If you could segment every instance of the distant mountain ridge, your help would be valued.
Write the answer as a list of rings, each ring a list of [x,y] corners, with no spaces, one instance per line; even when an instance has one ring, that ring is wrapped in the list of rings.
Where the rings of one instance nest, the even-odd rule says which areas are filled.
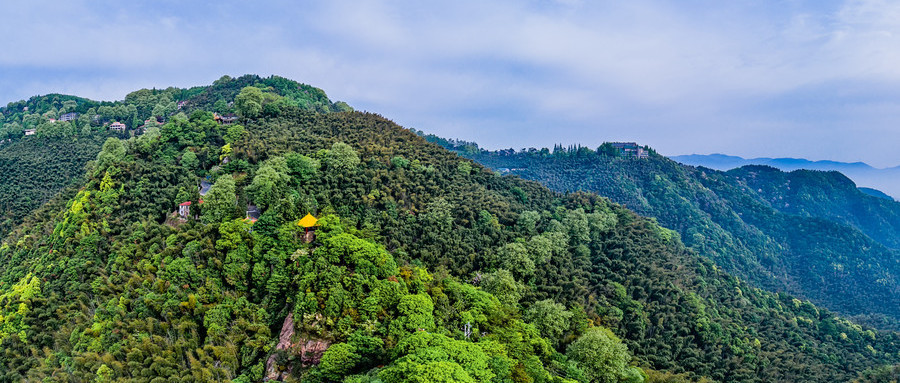
[[[670,156],[672,160],[688,165],[705,167],[725,171],[748,165],[768,165],[784,171],[790,171],[802,169],[826,171],[837,171],[842,173],[852,180],[860,187],[864,187],[880,191],[900,201],[900,166],[887,168],[876,168],[863,162],[844,162],[825,160],[814,161],[800,158],[773,158],[763,157],[748,159],[737,156],[716,153],[707,155],[697,154]]]
[[[578,146],[549,149],[485,151],[479,148],[476,143],[425,136],[430,140],[500,172],[543,183],[553,190],[568,193],[582,191],[596,192],[643,215],[655,218],[665,227],[677,231],[684,243],[732,273],[762,288],[796,294],[848,315],[870,316],[858,319],[871,323],[880,322],[879,315],[890,316],[888,328],[897,328],[900,286],[895,281],[900,272],[897,261],[900,245],[900,204],[862,192],[855,182],[838,171],[798,170],[785,172],[771,165],[747,165],[727,171],[681,164],[660,155],[647,146],[648,158],[640,158],[611,149],[605,144],[596,150]],[[718,160],[729,161],[729,156],[720,156]]]

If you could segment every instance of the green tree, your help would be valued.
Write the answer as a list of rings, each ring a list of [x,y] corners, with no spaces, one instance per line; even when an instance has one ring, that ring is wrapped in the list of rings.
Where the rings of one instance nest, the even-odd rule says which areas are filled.
[[[96,168],[98,173],[111,165],[119,162],[125,159],[126,155],[126,151],[124,145],[119,139],[110,136],[104,143],[101,150],[97,156],[97,164]]]
[[[235,106],[238,114],[246,118],[255,118],[259,116],[263,108],[263,93],[258,87],[248,86],[243,88],[235,98]]]
[[[513,271],[520,280],[526,281],[534,275],[535,269],[535,264],[528,251],[525,245],[518,242],[503,245],[498,251],[497,254],[499,266],[504,269]]]
[[[444,335],[420,331],[405,338],[399,342],[394,352],[403,356],[392,365],[386,368],[379,374],[384,381],[392,382],[490,382],[497,376],[491,369],[491,361],[484,349],[475,343],[452,339]],[[502,358],[495,358],[495,362]]]
[[[516,281],[511,272],[504,269],[499,269],[497,271],[483,275],[482,285],[484,290],[495,296],[500,302],[507,306],[515,306],[524,295],[526,289],[524,285]]]
[[[187,149],[183,154],[180,162],[183,167],[191,171],[195,171],[199,166],[199,161],[195,153]]]
[[[340,170],[346,170],[355,168],[360,164],[360,160],[358,154],[351,146],[341,142],[337,142],[333,144],[326,157],[326,162],[329,168]]]
[[[297,153],[289,153],[284,155],[285,160],[290,173],[293,177],[295,177],[300,181],[306,181],[312,179],[321,166],[320,161]]]
[[[626,347],[617,336],[605,327],[594,327],[589,329],[577,340],[568,347],[566,355],[571,359],[577,362],[579,367],[584,371],[584,375],[589,382],[606,383],[615,383],[628,380],[635,375],[634,367],[629,367],[630,356]]]
[[[265,209],[277,203],[281,200],[287,191],[289,181],[291,177],[269,164],[267,164],[260,167],[251,183],[246,189],[246,191],[256,205],[263,209]]]
[[[570,322],[574,314],[567,310],[563,305],[553,301],[552,299],[548,299],[536,302],[526,310],[523,320],[532,324],[541,332],[541,335],[551,341],[554,345],[558,344],[561,338],[570,327]]]
[[[318,366],[318,370],[322,377],[330,381],[339,381],[351,371],[359,361],[360,357],[355,351],[355,347],[346,343],[338,343],[329,347],[322,357]]]
[[[208,192],[204,197],[203,211],[201,220],[205,223],[219,223],[234,218],[237,201],[235,193],[236,187],[234,180],[230,175],[223,175],[217,179]]]
[[[237,124],[235,124],[228,126],[225,133],[223,137],[224,141],[228,144],[234,143],[234,142],[243,137],[246,132],[245,128],[241,125]]]
[[[430,331],[434,329],[434,318],[433,316],[434,306],[431,298],[426,295],[418,294],[411,294],[402,297],[398,305],[398,310],[401,316],[395,321],[405,330],[409,332],[414,332],[420,330]]]
[[[405,168],[409,167],[410,161],[401,156],[395,156],[391,158],[391,163],[393,167],[398,168]]]

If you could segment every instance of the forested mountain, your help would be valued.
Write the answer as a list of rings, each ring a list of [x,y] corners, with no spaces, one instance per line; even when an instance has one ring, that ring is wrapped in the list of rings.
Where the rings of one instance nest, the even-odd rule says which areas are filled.
[[[85,164],[90,160],[95,158],[106,135],[97,133],[92,133],[77,139],[63,138],[47,138],[29,137],[0,145],[0,172],[3,176],[0,186],[0,236],[4,236],[14,227],[19,224],[25,215],[49,200],[66,187],[78,184],[85,171]]]
[[[837,171],[847,176],[860,186],[873,188],[893,196],[889,199],[900,199],[900,166],[885,168],[876,168],[862,162],[814,161],[798,158],[758,158],[746,159],[741,157],[718,154],[703,155],[693,154],[691,155],[680,155],[670,157],[676,161],[687,165],[700,166],[725,171],[748,165],[765,165],[774,167],[787,172],[801,169],[827,171]]]
[[[557,148],[553,151],[481,151],[471,143],[458,143],[431,137],[429,138],[493,168],[543,183],[552,189],[563,192],[590,191],[603,195],[643,215],[654,217],[664,226],[676,230],[685,244],[756,286],[795,294],[849,315],[884,315],[894,329],[900,314],[900,257],[897,250],[900,238],[900,203],[867,195],[859,191],[851,181],[839,173],[799,170],[788,173],[766,166],[748,166],[727,172],[681,165],[655,153],[644,159],[624,156],[603,146],[596,151],[586,148]]]
[[[277,113],[284,106],[324,112],[352,110],[347,104],[342,102],[332,103],[322,90],[277,76],[263,78],[252,74],[236,78],[224,76],[212,85],[192,88],[143,89],[128,94],[122,102],[100,102],[74,96],[51,94],[11,103],[0,109],[0,174],[5,175],[0,187],[0,238],[20,222],[23,217],[66,187],[78,182],[84,172],[86,163],[95,158],[104,140],[111,135],[123,138],[142,132],[147,127],[160,125],[177,112],[189,113],[197,108],[231,115],[239,110],[233,103],[241,89],[254,84],[260,91],[252,95],[257,99],[243,102],[253,107],[244,109],[249,113],[266,114]],[[111,122],[122,122],[127,128],[120,132],[108,130]],[[30,129],[34,135],[24,136]]]
[[[499,175],[375,114],[353,112],[328,101],[326,109],[283,100],[291,96],[256,77],[235,93],[200,91],[212,98],[164,116],[165,124],[108,140],[86,170],[85,181],[75,195],[60,194],[32,214],[0,244],[0,381],[204,381],[483,382],[680,382],[708,379],[731,382],[840,381],[881,376],[900,360],[900,334],[859,326],[807,301],[750,286],[683,246],[677,234],[595,193],[556,193],[537,183]],[[230,125],[202,106],[232,103],[238,120]],[[319,218],[313,239],[298,222],[309,213]],[[202,178],[213,183],[201,200],[197,186]],[[245,218],[249,203],[259,208],[258,220]],[[183,202],[191,203],[183,220],[177,211]],[[235,79],[225,78],[211,88],[226,87]]]

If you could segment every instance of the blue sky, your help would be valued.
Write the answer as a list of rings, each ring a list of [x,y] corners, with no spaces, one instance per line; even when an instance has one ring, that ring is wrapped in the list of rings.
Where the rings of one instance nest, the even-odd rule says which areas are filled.
[[[606,1],[456,1],[450,2],[336,1],[318,2],[276,1],[70,1],[4,2],[0,7],[0,53],[0,104],[55,91],[106,100],[121,99],[130,91],[146,87],[206,85],[223,75],[277,74],[323,88],[332,99],[346,101],[356,108],[380,113],[402,125],[451,138],[474,140],[489,148],[536,147],[578,143],[592,147],[609,140],[632,140],[651,145],[664,154],[720,152],[748,157],[785,156],[865,162],[881,167],[900,165],[900,59],[900,3],[893,1]]]

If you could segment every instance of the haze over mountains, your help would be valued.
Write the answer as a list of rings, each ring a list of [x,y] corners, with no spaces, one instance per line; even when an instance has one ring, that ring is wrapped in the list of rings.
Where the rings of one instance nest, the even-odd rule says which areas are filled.
[[[665,227],[677,231],[684,243],[739,277],[774,291],[786,291],[848,315],[885,315],[895,329],[900,318],[898,291],[900,232],[900,203],[888,198],[873,196],[879,192],[860,190],[849,178],[836,171],[798,170],[787,172],[765,165],[747,165],[727,171],[684,165],[658,154],[652,148],[620,143],[602,145],[596,150],[579,146],[519,151],[508,150],[494,151],[482,150],[474,143],[426,136],[430,140],[502,173],[537,181],[559,192],[595,192],[640,214],[657,219]],[[881,323],[881,319],[870,319],[870,323]]]
[[[724,171],[747,165],[768,165],[784,171],[791,171],[801,169],[829,171],[839,171],[854,181],[859,188],[873,188],[885,193],[896,199],[900,199],[900,166],[885,168],[875,168],[863,162],[855,162],[851,163],[826,160],[815,161],[799,158],[773,158],[763,157],[748,159],[737,156],[718,154],[705,155],[697,154],[671,156],[671,159],[684,164],[695,166],[701,166]]]

